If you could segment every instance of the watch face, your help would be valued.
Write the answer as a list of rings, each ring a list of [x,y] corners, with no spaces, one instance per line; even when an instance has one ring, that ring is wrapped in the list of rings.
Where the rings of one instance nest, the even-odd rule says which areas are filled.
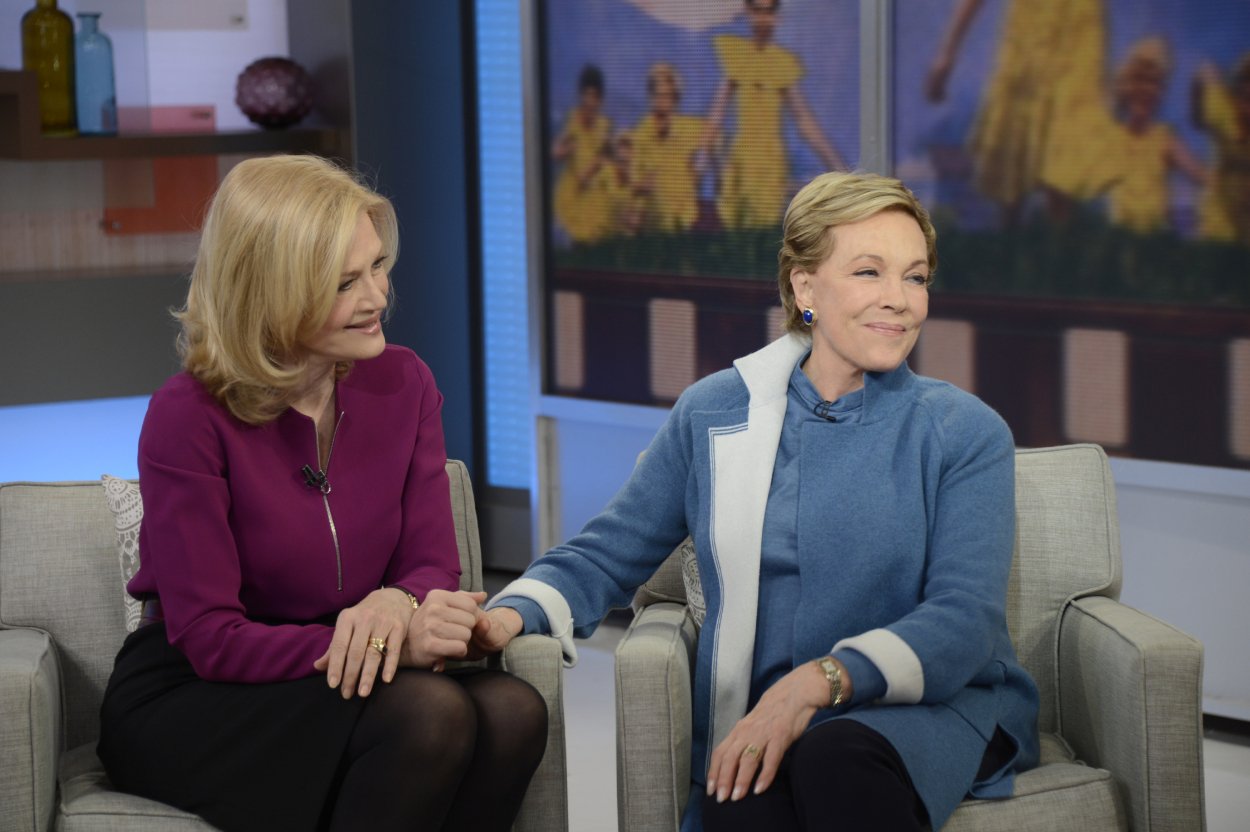
[[[841,671],[836,662],[830,657],[826,656],[819,659],[819,664],[828,679],[830,687],[830,707],[835,707],[841,703],[842,699],[842,694]]]

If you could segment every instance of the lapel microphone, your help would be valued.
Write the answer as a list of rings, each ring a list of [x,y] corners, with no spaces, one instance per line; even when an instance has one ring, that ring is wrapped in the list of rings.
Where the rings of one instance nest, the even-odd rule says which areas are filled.
[[[822,401],[813,408],[814,413],[821,418],[827,421],[836,423],[837,418],[830,413],[833,404],[832,402]]]
[[[315,488],[325,493],[329,493],[329,486],[327,477],[324,471],[314,471],[310,465],[305,464],[298,473],[302,475],[307,486],[311,488]]]

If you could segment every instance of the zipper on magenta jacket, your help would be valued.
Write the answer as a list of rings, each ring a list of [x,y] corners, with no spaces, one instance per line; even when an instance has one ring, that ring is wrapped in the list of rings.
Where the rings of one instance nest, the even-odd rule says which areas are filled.
[[[338,429],[344,414],[340,412],[337,418],[327,454],[325,468],[320,472],[318,488],[322,496],[327,518],[333,541],[335,553],[337,577],[337,591],[343,592],[343,576],[340,544],[335,523],[329,503],[328,496],[332,489],[328,479],[328,474]]]

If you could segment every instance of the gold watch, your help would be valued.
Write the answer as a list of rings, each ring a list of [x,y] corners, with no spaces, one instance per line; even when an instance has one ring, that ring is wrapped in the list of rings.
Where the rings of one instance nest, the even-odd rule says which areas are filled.
[[[843,700],[842,673],[840,665],[830,656],[826,655],[815,661],[828,680],[830,691],[830,701],[828,707],[835,708],[841,704]]]

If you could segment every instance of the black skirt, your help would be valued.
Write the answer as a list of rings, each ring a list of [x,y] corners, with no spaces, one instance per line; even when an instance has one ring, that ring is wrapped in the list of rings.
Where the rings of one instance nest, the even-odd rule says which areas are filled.
[[[347,743],[368,700],[357,697],[347,700],[320,675],[292,681],[258,684],[207,682],[198,677],[182,652],[168,643],[165,624],[155,623],[142,627],[127,638],[118,656],[102,704],[98,753],[115,788],[196,813],[222,830],[314,830],[327,824]]]

